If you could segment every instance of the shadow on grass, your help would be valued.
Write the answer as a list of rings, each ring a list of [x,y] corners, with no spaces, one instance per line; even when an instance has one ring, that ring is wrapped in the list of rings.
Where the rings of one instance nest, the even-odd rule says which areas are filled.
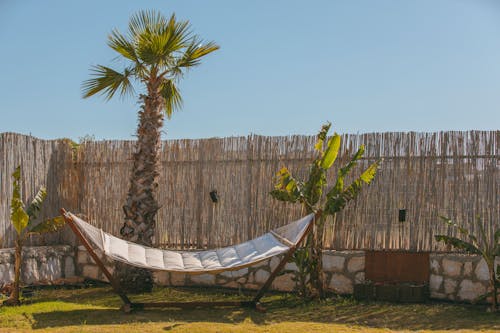
[[[460,304],[439,303],[417,304],[362,303],[346,298],[305,303],[290,295],[272,295],[263,299],[264,306],[269,310],[263,314],[250,309],[229,307],[211,308],[176,309],[172,308],[137,311],[127,315],[118,310],[121,302],[108,290],[90,289],[80,291],[76,294],[53,295],[53,299],[69,303],[86,304],[104,308],[77,309],[65,311],[57,311],[33,313],[32,329],[85,324],[90,325],[110,325],[153,322],[163,322],[167,324],[164,330],[170,330],[184,323],[216,323],[235,324],[249,322],[258,325],[301,322],[354,325],[370,328],[385,328],[395,330],[444,330],[455,331],[460,329],[487,330],[500,329],[500,314],[485,312],[485,307]],[[242,299],[237,295],[222,295],[211,290],[200,293],[200,289],[190,290],[180,290],[162,289],[150,295],[143,295],[136,297],[142,301],[162,300],[181,301]]]
[[[130,314],[126,314],[116,309],[91,309],[34,313],[33,316],[34,322],[31,328],[38,329],[52,327],[59,327],[77,325],[114,325],[134,323],[151,323],[160,322],[173,324],[167,326],[168,330],[186,323],[198,322],[236,324],[240,323],[249,318],[254,324],[264,324],[265,314],[261,314],[249,309],[221,308],[211,309],[203,309],[199,308],[189,309],[180,309],[168,308],[143,311],[136,311]]]

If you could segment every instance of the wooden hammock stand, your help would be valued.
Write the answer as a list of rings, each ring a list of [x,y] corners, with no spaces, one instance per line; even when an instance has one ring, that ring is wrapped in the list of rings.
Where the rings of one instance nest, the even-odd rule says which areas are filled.
[[[185,308],[208,307],[229,307],[227,306],[252,308],[260,312],[265,312],[266,310],[259,302],[271,285],[274,280],[292,256],[298,247],[304,240],[311,231],[316,220],[321,215],[321,211],[317,212],[314,217],[309,223],[305,231],[297,243],[290,247],[264,284],[257,292],[252,300],[244,301],[222,301],[202,302],[198,301],[194,302],[152,302],[142,303],[132,302],[121,288],[118,282],[113,276],[96,253],[89,242],[76,225],[72,218],[67,216],[65,208],[61,208],[60,211],[66,222],[106,277],[110,283],[115,293],[121,298],[123,305],[121,308],[125,313],[129,313],[133,310],[139,310],[149,308]]]

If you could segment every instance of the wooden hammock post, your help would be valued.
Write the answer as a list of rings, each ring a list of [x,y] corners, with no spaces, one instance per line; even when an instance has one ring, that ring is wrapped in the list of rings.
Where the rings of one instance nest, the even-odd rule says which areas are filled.
[[[123,309],[128,313],[131,309],[132,303],[126,295],[120,288],[118,283],[99,257],[95,252],[92,247],[71,218],[66,215],[67,211],[63,208],[61,208],[60,212],[72,230],[91,256],[95,262],[102,271],[110,283],[113,289],[119,296],[122,300],[124,304]]]
[[[260,304],[260,300],[269,288],[274,280],[281,271],[292,256],[298,247],[304,240],[311,231],[313,227],[316,220],[320,218],[322,211],[316,212],[314,218],[310,222],[300,239],[292,246],[290,248],[276,268],[273,271],[268,279],[254,297],[253,301],[255,304],[255,308],[260,311],[266,311]]]

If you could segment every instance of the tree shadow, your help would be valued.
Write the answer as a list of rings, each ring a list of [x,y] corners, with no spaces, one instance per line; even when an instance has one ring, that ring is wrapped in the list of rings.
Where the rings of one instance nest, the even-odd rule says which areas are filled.
[[[171,329],[182,324],[182,322],[190,323],[199,322],[233,324],[237,324],[249,319],[254,323],[259,325],[265,323],[265,314],[258,313],[250,309],[240,309],[219,307],[208,310],[205,308],[181,309],[173,308],[157,309],[144,311],[135,311],[127,315],[118,309],[82,309],[66,311],[56,311],[37,313],[32,314],[34,321],[32,328],[37,329],[78,325],[114,325],[134,323],[155,323],[153,322],[173,323],[167,329]]]
[[[349,298],[341,298],[305,303],[296,297],[289,295],[271,295],[263,299],[263,305],[269,310],[264,314],[248,308],[222,307],[180,309],[176,308],[151,309],[125,314],[119,310],[120,302],[108,289],[95,288],[80,291],[75,295],[54,295],[53,299],[69,303],[86,304],[93,308],[33,313],[33,329],[79,325],[110,325],[134,323],[161,322],[166,323],[165,330],[169,330],[184,323],[215,323],[234,324],[249,322],[257,325],[302,322],[329,324],[354,325],[369,328],[416,331],[421,330],[435,330],[454,331],[462,329],[481,330],[500,330],[500,318],[498,314],[485,312],[485,306],[478,306],[463,304],[435,303],[419,304],[395,304],[376,302],[358,302]],[[210,291],[199,293],[188,290],[171,292],[166,289],[151,295],[144,295],[137,297],[143,301],[168,301],[223,300],[234,300],[234,296],[216,294]]]

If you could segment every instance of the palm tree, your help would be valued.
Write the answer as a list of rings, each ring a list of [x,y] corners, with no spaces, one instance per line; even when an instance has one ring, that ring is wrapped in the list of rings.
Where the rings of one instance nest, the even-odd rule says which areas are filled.
[[[134,86],[139,86],[143,92],[139,94],[141,105],[135,150],[133,157],[132,174],[130,180],[130,186],[123,209],[125,217],[120,233],[124,239],[150,246],[152,245],[155,228],[155,217],[159,207],[155,197],[155,192],[158,186],[159,164],[159,154],[161,146],[161,130],[165,115],[170,118],[174,110],[180,108],[182,100],[177,84],[187,69],[200,65],[202,57],[220,48],[213,42],[204,43],[197,35],[192,34],[189,21],[178,21],[174,13],[168,20],[157,11],[140,11],[130,18],[127,35],[122,34],[115,28],[108,37],[108,46],[117,52],[128,65],[120,71],[104,66],[98,65],[92,68],[92,78],[85,81],[82,86],[84,99],[99,93],[109,100],[117,93],[122,96],[135,95]],[[115,271],[123,288],[132,291],[151,290],[152,282],[150,273],[144,270],[132,269],[126,270],[123,265]]]

